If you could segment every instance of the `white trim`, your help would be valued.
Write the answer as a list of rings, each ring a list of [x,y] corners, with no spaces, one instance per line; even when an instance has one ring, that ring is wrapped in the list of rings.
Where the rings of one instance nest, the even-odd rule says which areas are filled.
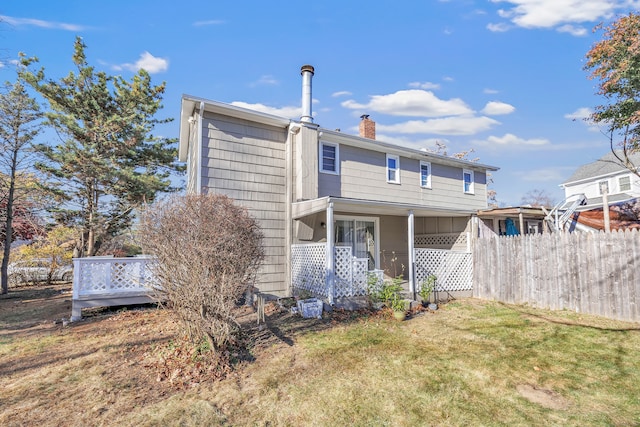
[[[386,174],[386,179],[387,183],[400,184],[400,156],[386,153],[386,158],[385,166]],[[391,169],[389,167],[389,160],[392,159],[396,161],[396,168],[394,169],[395,173],[395,179],[391,180],[389,177]]]
[[[419,172],[419,183],[420,187],[430,189],[432,184],[431,185],[432,170],[431,163],[426,161],[421,160],[419,166],[420,167]],[[426,165],[428,169],[428,173],[426,182],[423,186],[422,179],[422,167]]]
[[[375,268],[380,270],[380,262],[379,258],[380,250],[380,236],[379,217],[373,217],[353,215],[333,215],[334,223],[332,227],[335,227],[335,221],[339,220],[348,221],[365,221],[374,222],[374,249],[375,253],[374,256]],[[335,233],[333,233],[333,239],[335,239]]]
[[[604,194],[602,190],[603,184],[606,184],[606,192],[607,194],[611,194],[611,190],[610,186],[609,179],[604,179],[606,180],[600,180],[596,183],[599,196]]]
[[[415,255],[414,251],[415,239],[414,212],[413,210],[409,210],[408,215],[408,233],[407,237],[408,241],[408,247],[409,281],[409,292],[415,293],[416,289],[415,282]]]
[[[339,147],[339,144],[331,142],[324,141],[320,141],[318,146],[319,172],[323,173],[335,175],[339,175],[340,173]],[[335,148],[334,169],[336,170],[324,170],[323,151],[323,146],[330,146]]]
[[[474,171],[467,169],[463,169],[462,179],[463,187],[463,192],[466,194],[474,194],[475,180],[474,175]],[[470,175],[470,182],[469,189],[467,192],[466,186],[465,175],[468,175],[466,174]]]

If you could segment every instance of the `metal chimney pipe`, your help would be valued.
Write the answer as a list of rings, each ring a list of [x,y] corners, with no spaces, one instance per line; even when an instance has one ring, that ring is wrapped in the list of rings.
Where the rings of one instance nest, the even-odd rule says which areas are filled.
[[[310,65],[304,65],[301,67],[302,83],[302,111],[301,122],[309,123],[313,123],[312,110],[312,77],[314,74],[314,67]]]

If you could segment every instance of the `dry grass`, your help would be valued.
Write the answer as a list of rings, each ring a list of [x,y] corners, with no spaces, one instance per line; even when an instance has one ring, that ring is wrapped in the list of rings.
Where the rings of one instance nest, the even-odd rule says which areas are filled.
[[[92,319],[66,327],[49,322],[33,324],[3,309],[13,300],[0,298],[0,425],[139,425],[146,426],[169,425],[384,425],[403,426],[426,425],[640,425],[640,326],[565,312],[553,312],[472,300],[451,303],[435,313],[426,313],[400,323],[378,316],[349,319],[302,320],[280,312],[270,313],[267,330],[252,330],[254,360],[244,362],[223,381],[202,383],[178,390],[166,379],[158,380],[158,373],[149,362],[181,337],[177,324],[170,320],[166,311],[151,309],[139,311],[97,313]]]

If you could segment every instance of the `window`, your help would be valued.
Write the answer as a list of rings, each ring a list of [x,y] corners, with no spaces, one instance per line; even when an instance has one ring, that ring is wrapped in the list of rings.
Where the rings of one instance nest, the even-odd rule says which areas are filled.
[[[325,142],[321,142],[319,151],[320,165],[320,172],[338,175],[339,173],[339,146],[336,144]]]
[[[392,183],[400,183],[400,166],[399,157],[394,155],[386,154],[387,172],[387,182]]]
[[[609,194],[609,188],[608,181],[604,180],[606,181],[600,181],[598,184],[599,194],[601,195],[605,194]]]
[[[424,188],[431,188],[431,166],[430,162],[420,161],[420,186]]]
[[[619,190],[620,192],[629,191],[631,190],[630,176],[623,176],[625,177],[620,177],[618,182],[619,184]]]
[[[474,173],[473,171],[464,169],[463,172],[463,189],[464,193],[469,194],[474,194]]]

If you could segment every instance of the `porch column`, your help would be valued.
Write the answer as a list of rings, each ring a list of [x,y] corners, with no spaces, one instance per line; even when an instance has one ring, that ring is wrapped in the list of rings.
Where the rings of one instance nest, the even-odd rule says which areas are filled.
[[[415,274],[414,244],[414,211],[409,209],[408,216],[408,250],[409,272],[409,291],[414,294],[416,290],[414,272]]]
[[[328,292],[328,296],[329,304],[334,305],[334,285],[335,281],[334,279],[335,275],[334,254],[334,218],[333,213],[334,207],[333,202],[329,202],[326,211],[326,240],[327,238],[326,247],[326,288]]]

